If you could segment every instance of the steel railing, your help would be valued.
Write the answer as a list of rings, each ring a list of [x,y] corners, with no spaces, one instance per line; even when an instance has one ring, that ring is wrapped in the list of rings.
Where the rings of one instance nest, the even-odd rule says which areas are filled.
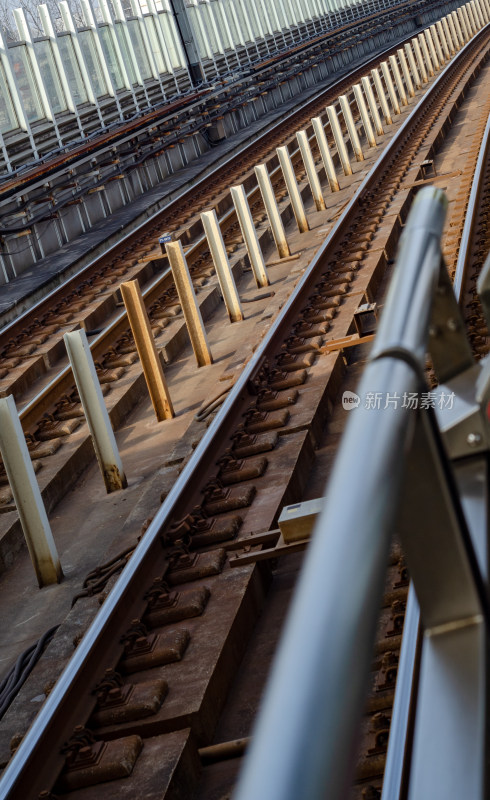
[[[390,543],[395,529],[400,533],[420,606],[423,626],[432,637],[423,666],[419,696],[425,698],[421,732],[416,729],[412,799],[483,798],[484,754],[484,724],[477,700],[483,705],[486,667],[484,653],[486,607],[471,542],[432,410],[385,406],[386,399],[428,392],[424,376],[430,329],[443,324],[452,332],[457,306],[441,258],[440,245],[446,202],[442,191],[427,187],[418,194],[403,233],[395,272],[374,346],[357,392],[360,404],[351,413],[328,487],[324,508],[313,534],[239,784],[234,800],[340,800],[348,795],[353,776],[360,720],[365,700]],[[425,742],[436,708],[441,711],[441,698],[428,710],[427,686],[434,695],[436,650],[447,669],[462,680],[461,692],[468,702],[467,720],[462,719],[456,700],[447,693],[446,729]],[[468,344],[459,341],[454,364],[436,349],[435,365],[445,374],[475,370]],[[452,638],[464,631],[469,641],[466,664]],[[435,500],[431,509],[423,506],[428,485]],[[422,514],[420,522],[405,510],[409,508]]]

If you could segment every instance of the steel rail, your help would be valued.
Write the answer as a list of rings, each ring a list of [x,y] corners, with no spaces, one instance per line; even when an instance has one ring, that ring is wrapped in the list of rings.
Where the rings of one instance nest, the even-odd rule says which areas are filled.
[[[389,47],[377,53],[374,58],[368,57],[360,62],[352,71],[347,73],[319,92],[304,105],[300,109],[296,108],[280,120],[269,127],[251,143],[233,153],[209,173],[204,174],[190,186],[185,187],[174,195],[168,204],[154,212],[150,217],[120,238],[117,243],[98,256],[93,259],[74,275],[69,277],[66,282],[54,289],[32,306],[1,329],[0,336],[2,338],[16,328],[25,324],[30,316],[41,313],[44,307],[56,297],[58,293],[80,282],[89,270],[93,270],[103,260],[123,246],[125,242],[136,236],[155,223],[159,217],[171,211],[172,207],[187,197],[191,198],[194,193],[208,181],[231,165],[237,159],[256,149],[266,139],[280,131],[281,127],[293,121],[295,117],[304,114],[307,109],[316,105],[322,96],[334,91],[346,81],[355,80],[355,76],[407,42],[414,37],[405,37]]]
[[[460,245],[454,280],[454,290],[459,303],[462,302],[462,294],[468,267],[469,261],[471,255],[470,246],[472,238],[478,210],[479,196],[481,192],[485,165],[486,165],[490,152],[490,115],[489,115],[485,129],[479,153],[471,190]]]
[[[82,687],[84,671],[97,670],[112,632],[117,632],[122,608],[126,602],[134,604],[134,587],[141,581],[147,559],[151,559],[153,551],[160,552],[160,533],[184,504],[189,485],[195,485],[201,472],[216,461],[216,439],[222,439],[233,429],[235,410],[248,395],[247,386],[260,370],[268,353],[275,351],[283,339],[285,328],[300,309],[308,292],[313,291],[319,272],[330,248],[345,230],[353,210],[375,182],[409,127],[430,104],[432,97],[450,70],[454,70],[471,50],[486,34],[486,27],[466,44],[438,77],[427,94],[422,97],[362,182],[304,273],[294,292],[286,302],[280,315],[270,327],[257,349],[241,372],[227,399],[214,419],[136,548],[130,561],[107,597],[103,605],[79,644],[70,662],[63,672],[0,779],[0,800],[24,800],[34,792],[45,788],[46,776],[52,772],[53,762],[61,769],[63,762],[58,746],[66,725],[75,725],[83,711]],[[42,741],[49,741],[49,753],[43,751]],[[413,374],[409,366],[402,365],[408,377]],[[400,432],[405,437],[405,428]]]

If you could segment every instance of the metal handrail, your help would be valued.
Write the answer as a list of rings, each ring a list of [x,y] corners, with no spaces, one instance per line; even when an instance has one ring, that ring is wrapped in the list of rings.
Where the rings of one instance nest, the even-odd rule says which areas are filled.
[[[416,415],[409,408],[371,409],[360,403],[349,420],[329,485],[323,511],[316,526],[253,737],[252,744],[235,796],[236,800],[294,800],[298,798],[338,800],[346,796],[354,762],[359,723],[367,689],[374,638],[384,584],[385,571],[403,483],[406,456],[414,433]],[[429,187],[418,194],[404,230],[396,269],[373,350],[357,393],[361,399],[373,391],[391,395],[422,390],[423,374],[431,308],[440,267],[440,244],[446,204],[444,193]],[[345,581],[345,564],[356,579]]]

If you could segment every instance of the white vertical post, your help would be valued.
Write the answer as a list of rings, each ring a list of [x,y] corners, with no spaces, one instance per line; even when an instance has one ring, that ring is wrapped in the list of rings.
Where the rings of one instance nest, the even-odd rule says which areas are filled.
[[[456,11],[452,11],[448,16],[448,22],[452,23],[451,32],[452,34],[454,28],[454,38],[456,47],[459,51],[464,44],[464,38]]]
[[[478,25],[478,29],[483,28],[485,24],[481,10],[480,6],[475,0],[471,0],[470,5],[473,11],[474,16],[477,21]]]
[[[97,376],[85,331],[78,330],[64,334],[65,345],[72,369],[80,399],[90,432],[96,455],[106,488],[108,493],[125,488],[127,483],[114,435]]]
[[[432,39],[440,66],[442,66],[445,60],[443,52],[436,25],[431,25],[430,30],[432,35]]]
[[[459,7],[456,12],[460,28],[462,32],[463,39],[465,43],[469,41],[470,37],[469,31],[467,27],[465,17],[463,13],[462,7]]]
[[[417,38],[413,38],[411,41],[417,62],[418,67],[423,84],[428,83],[428,75],[421,51],[420,44]]]
[[[353,87],[354,95],[360,114],[367,142],[370,147],[376,147],[376,142],[373,129],[364,98],[361,85],[356,83]]]
[[[179,298],[192,347],[199,367],[212,364],[213,360],[199,307],[197,301],[187,263],[180,240],[165,245],[175,285]]]
[[[410,97],[414,97],[414,89],[411,77],[408,63],[403,49],[398,49],[397,51],[398,57],[401,67],[406,86],[407,92]]]
[[[477,32],[473,23],[472,15],[468,3],[462,6],[462,10],[465,20],[469,33],[470,39]]]
[[[433,65],[435,71],[439,71],[440,67],[439,61],[436,52],[432,36],[432,32],[430,28],[424,30],[424,34],[431,61]]]
[[[347,95],[340,95],[338,98],[347,128],[352,147],[357,161],[363,161],[364,157],[359,138]]]
[[[377,68],[376,68],[371,71],[371,73],[383,116],[386,124],[392,125],[392,119],[391,115],[386,98],[385,92],[382,84],[381,79],[379,72]]]
[[[399,96],[403,105],[408,105],[408,101],[402,79],[395,56],[391,55],[389,58],[389,62],[392,70]]]
[[[434,76],[434,70],[430,56],[425,36],[423,34],[419,34],[417,38],[419,42],[420,47],[427,69],[428,75],[432,77]]]
[[[299,231],[303,233],[309,231],[309,226],[307,221],[303,202],[298,187],[294,171],[287,147],[284,146],[276,148],[276,150],[291,203]]]
[[[384,61],[380,65],[385,83],[388,93],[393,111],[395,115],[399,115],[401,113],[396,92],[394,87],[389,69],[388,62]]]
[[[490,17],[487,9],[484,2],[481,0],[475,0],[475,4],[476,4],[483,20],[483,24],[487,24],[489,21]]]
[[[451,14],[449,14],[443,19],[445,19],[450,35],[452,43],[453,55],[460,49],[460,44],[457,32],[453,18]]]
[[[340,125],[338,119],[336,110],[334,106],[331,105],[326,108],[330,125],[344,173],[347,176],[352,174],[352,169],[348,155]]]
[[[443,25],[441,20],[436,22],[436,27],[439,39],[444,53],[444,57],[446,61],[450,61],[451,55],[447,38],[445,34]]]
[[[453,36],[450,29],[449,22],[449,17],[445,16],[442,20],[441,23],[449,51],[449,55],[450,59],[455,54],[456,50],[456,46],[453,40]]]
[[[47,516],[35,475],[16,408],[14,399],[12,395],[0,399],[0,450],[14,500],[16,504],[21,524],[37,578],[40,587],[60,582],[63,576],[62,570]]]
[[[333,161],[330,152],[322,121],[320,117],[316,117],[311,120],[318,145],[331,191],[339,191],[340,187],[338,181]]]
[[[312,153],[307,134],[305,130],[300,130],[296,135],[299,146],[306,171],[308,180],[317,211],[325,210],[325,202],[323,196]]]
[[[244,318],[235,282],[228,259],[218,219],[215,210],[213,210],[201,213],[201,218],[215,268],[228,314],[231,322],[235,322],[240,321]]]
[[[256,281],[257,287],[264,287],[270,284],[260,246],[253,221],[243,184],[231,187],[231,194],[239,223],[240,227],[246,246],[252,270]]]
[[[411,43],[406,43],[404,47],[414,84],[416,89],[421,89],[422,83],[417,66],[414,54]]]
[[[376,132],[379,135],[383,135],[384,133],[377,105],[372,87],[368,76],[363,76],[360,80],[366,96],[369,108]]]
[[[269,175],[265,164],[255,165],[255,172],[260,190],[275,242],[280,259],[290,256],[290,251],[281,217],[278,209]]]

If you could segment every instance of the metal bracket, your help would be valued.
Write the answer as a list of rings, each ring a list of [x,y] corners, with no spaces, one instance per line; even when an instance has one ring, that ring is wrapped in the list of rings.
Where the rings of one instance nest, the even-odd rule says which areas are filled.
[[[444,383],[470,367],[475,363],[466,334],[464,323],[445,264],[441,257],[438,285],[434,297],[429,330],[429,350],[435,372],[440,383]]]

